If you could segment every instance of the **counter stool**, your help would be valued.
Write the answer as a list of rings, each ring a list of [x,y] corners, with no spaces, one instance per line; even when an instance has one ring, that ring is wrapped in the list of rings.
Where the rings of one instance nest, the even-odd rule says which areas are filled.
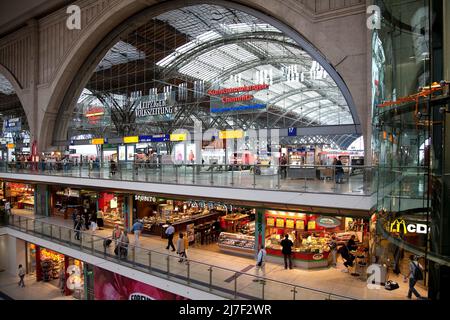
[[[356,257],[355,266],[355,273],[358,274],[360,279],[364,281],[367,280],[367,265],[366,256],[364,255],[359,255]]]

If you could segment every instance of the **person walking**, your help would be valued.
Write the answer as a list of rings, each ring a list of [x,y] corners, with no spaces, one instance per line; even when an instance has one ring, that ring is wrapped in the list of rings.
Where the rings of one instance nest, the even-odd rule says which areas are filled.
[[[92,211],[92,212],[89,217],[90,221],[90,227],[92,231],[92,233],[93,231],[94,233],[97,228],[97,215],[95,211]]]
[[[177,252],[181,258],[177,261],[181,263],[182,262],[186,259],[187,261],[186,249],[185,245],[185,241],[183,233],[179,232],[179,237],[177,241]]]
[[[119,241],[118,250],[120,259],[124,259],[127,257],[128,251],[128,247],[130,240],[129,242],[128,234],[127,230],[123,230],[120,239],[119,237]]]
[[[289,260],[289,269],[292,269],[292,251],[293,243],[289,238],[288,234],[286,234],[284,239],[281,241],[282,251],[284,258],[285,269],[287,269],[288,267],[288,262]]]
[[[175,248],[173,243],[173,239],[175,231],[175,229],[172,224],[173,223],[169,223],[169,225],[165,232],[165,233],[168,238],[168,243],[166,248],[168,251],[169,247],[171,247],[173,252],[175,251]]]
[[[136,245],[134,246],[139,246],[139,238],[140,234],[142,231],[144,226],[141,220],[138,219],[133,225],[131,231],[134,232],[135,240],[134,244]]]
[[[22,264],[19,264],[18,269],[19,270],[18,273],[19,279],[20,279],[18,284],[20,288],[21,287],[25,287],[24,280],[25,273],[25,269],[23,268]]]
[[[267,253],[264,247],[264,245],[261,245],[261,247],[258,253],[256,261],[256,276],[257,274],[258,278],[253,279],[254,283],[262,279],[259,279],[259,274],[261,270],[262,272],[263,277],[265,274],[265,261]]]
[[[415,255],[410,255],[409,258],[410,259],[409,264],[409,272],[404,278],[405,282],[409,280],[409,290],[407,296],[408,299],[411,299],[413,294],[419,299],[427,299],[423,297],[419,294],[419,293],[415,288],[415,284],[416,284],[418,280],[423,280],[423,274],[422,272],[423,268],[418,261],[415,261],[414,256]]]
[[[73,228],[75,229],[77,221],[76,220],[78,213],[78,212],[75,208],[72,212],[72,216],[73,224],[74,227]]]
[[[80,240],[80,231],[82,228],[82,224],[83,226],[82,220],[80,215],[77,215],[76,219],[75,230],[75,238],[76,240]]]
[[[335,163],[336,182],[336,183],[341,184],[343,179],[344,171],[342,166],[344,166],[339,158]]]
[[[97,213],[97,225],[99,230],[103,230],[104,222],[103,218],[104,218],[103,212],[102,210],[98,210]]]
[[[5,211],[7,215],[7,216],[11,215],[11,205],[9,201],[6,201],[5,204]]]
[[[287,159],[285,154],[284,153],[280,159],[280,167],[281,177],[282,179],[286,179],[287,177],[287,163],[288,165]]]

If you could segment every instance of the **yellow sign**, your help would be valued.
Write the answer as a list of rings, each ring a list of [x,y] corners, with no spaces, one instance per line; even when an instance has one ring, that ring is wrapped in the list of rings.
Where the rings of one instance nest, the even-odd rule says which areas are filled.
[[[243,138],[244,134],[243,130],[228,130],[224,131],[220,131],[219,134],[219,139],[238,139]]]
[[[267,218],[267,226],[275,226],[275,219],[273,218]]]
[[[11,149],[15,148],[15,144],[11,143],[8,143],[10,144],[7,144],[7,148]]]
[[[96,139],[91,139],[91,144],[97,145],[101,145],[104,144],[104,139],[102,138],[94,138]]]
[[[316,222],[315,220],[311,220],[309,221],[308,222],[308,230],[315,230],[316,228]]]
[[[185,133],[180,133],[178,134],[170,134],[170,141],[185,141],[187,138],[187,134]]]
[[[293,229],[294,227],[294,220],[290,219],[286,219],[286,228],[290,228]]]
[[[296,229],[300,230],[304,230],[305,228],[305,221],[303,220],[296,220]]]
[[[276,221],[276,227],[280,227],[283,228],[284,226],[284,219],[277,218]]]
[[[129,137],[124,137],[123,139],[124,143],[138,143],[139,141],[139,136],[127,136]]]
[[[405,221],[402,219],[395,219],[390,225],[390,232],[393,232],[400,233],[401,228],[403,227],[403,233],[405,234],[407,233],[407,229]]]

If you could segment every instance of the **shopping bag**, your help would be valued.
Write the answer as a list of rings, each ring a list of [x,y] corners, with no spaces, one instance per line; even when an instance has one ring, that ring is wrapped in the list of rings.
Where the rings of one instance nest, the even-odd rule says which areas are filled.
[[[97,225],[95,221],[94,223],[92,220],[91,225],[91,230],[94,231],[97,229]]]

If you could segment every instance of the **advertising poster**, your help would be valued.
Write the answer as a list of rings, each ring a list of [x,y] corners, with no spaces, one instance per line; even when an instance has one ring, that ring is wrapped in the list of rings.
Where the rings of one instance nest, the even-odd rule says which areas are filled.
[[[128,145],[127,148],[127,159],[128,161],[132,161],[134,160],[135,152],[135,146],[133,145]]]
[[[94,271],[94,292],[95,300],[189,300],[186,298],[166,291],[140,282],[129,278],[103,269],[95,266]]]
[[[119,146],[119,161],[125,161],[126,159],[126,146]]]

